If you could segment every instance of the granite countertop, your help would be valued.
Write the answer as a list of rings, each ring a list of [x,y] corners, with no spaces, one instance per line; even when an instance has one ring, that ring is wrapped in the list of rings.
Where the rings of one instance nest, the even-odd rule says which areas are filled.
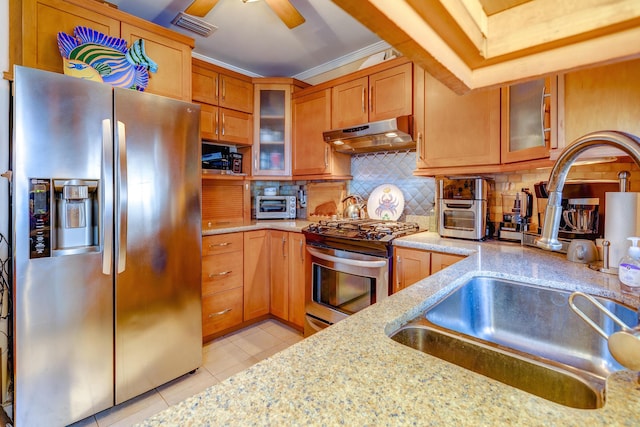
[[[568,262],[563,255],[501,242],[473,242],[440,238],[437,234],[425,232],[394,240],[395,245],[469,256],[465,259],[310,337],[234,376],[146,420],[144,426],[235,425],[475,425],[560,425],[564,426],[605,425],[640,425],[640,388],[637,372],[621,371],[610,376],[607,382],[605,407],[595,410],[572,409],[553,403],[394,342],[386,336],[473,276],[485,275],[525,281],[542,286],[581,290],[621,301],[633,307],[640,306],[639,297],[622,293],[618,277],[592,271],[583,265]]]
[[[212,226],[205,222],[202,225],[202,235],[204,236],[236,232],[240,232],[264,229],[273,229],[287,231],[300,232],[303,228],[312,223],[311,221],[297,219],[295,220],[254,220],[249,223],[228,225],[216,225]]]

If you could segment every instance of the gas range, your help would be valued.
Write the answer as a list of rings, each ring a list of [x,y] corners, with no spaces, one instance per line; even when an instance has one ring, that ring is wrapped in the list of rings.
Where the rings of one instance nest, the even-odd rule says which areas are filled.
[[[371,219],[340,219],[338,220],[322,220],[311,224],[302,231],[306,238],[308,244],[322,247],[339,249],[388,257],[390,253],[391,241],[396,238],[419,232],[419,224],[412,222],[401,222]]]

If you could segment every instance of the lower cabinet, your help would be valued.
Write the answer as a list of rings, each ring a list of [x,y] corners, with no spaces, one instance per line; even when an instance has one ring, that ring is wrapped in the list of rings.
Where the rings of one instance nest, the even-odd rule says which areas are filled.
[[[270,257],[271,263],[270,286],[270,313],[301,328],[304,326],[305,278],[306,245],[304,237],[301,233],[270,230]]]
[[[243,319],[243,248],[242,233],[230,233],[203,237],[202,284],[203,338],[241,323]]]
[[[394,293],[430,275],[431,256],[430,252],[404,248],[400,247],[394,247],[394,263],[393,267],[394,275],[393,291]]]
[[[397,292],[415,283],[420,280],[441,270],[465,258],[465,256],[426,251],[415,249],[400,247],[394,247],[393,270],[394,277],[393,292]]]
[[[270,313],[270,291],[269,286],[270,282],[269,275],[270,268],[269,261],[269,243],[267,230],[258,230],[256,231],[244,232],[244,322]]]
[[[271,314],[301,329],[304,327],[305,305],[306,243],[302,233],[273,230],[258,230],[254,231],[230,233],[203,237],[202,284],[203,339],[209,337],[242,324]]]

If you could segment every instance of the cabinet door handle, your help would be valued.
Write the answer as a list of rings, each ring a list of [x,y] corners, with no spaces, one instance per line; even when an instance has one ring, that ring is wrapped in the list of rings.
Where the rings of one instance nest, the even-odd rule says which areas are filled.
[[[328,157],[329,159],[329,150],[330,148],[327,144],[325,147],[325,168],[326,170],[329,166]]]
[[[220,112],[216,111],[215,118],[215,133],[216,137],[218,136],[219,132],[219,113]]]
[[[215,98],[216,102],[218,102],[219,94],[219,80],[218,76],[216,76],[215,81]]]
[[[363,87],[362,91],[361,102],[362,109],[362,113],[365,113],[366,111],[366,88]]]
[[[417,145],[418,149],[419,157],[421,161],[424,161],[426,156],[425,155],[424,150],[425,152],[424,141],[423,136],[421,132],[418,132],[417,140],[418,138]]]
[[[212,273],[207,276],[210,278],[223,277],[228,275],[232,273],[232,270],[227,270],[229,271],[225,271],[217,273]]]
[[[374,88],[372,85],[369,89],[369,112],[372,113],[374,112]]]
[[[225,134],[225,115],[223,111],[222,113],[222,119],[221,124],[222,122],[221,129],[221,135],[224,136]]]
[[[286,258],[286,254],[285,247],[286,243],[286,239],[283,235],[282,240],[282,254],[283,258]]]
[[[209,248],[221,247],[225,247],[230,245],[233,243],[229,242],[221,242],[219,243],[215,243],[209,244]]]
[[[299,245],[300,257],[301,261],[304,261],[304,257],[303,242],[302,240],[299,240]]]
[[[400,290],[401,286],[401,279],[400,281],[402,266],[401,262],[402,258],[398,255],[397,257],[396,255],[396,264],[398,268],[397,268],[395,273],[396,279],[396,291]]]
[[[233,310],[230,308],[228,308],[221,311],[213,313],[210,313],[208,316],[208,318],[210,318],[218,316],[223,315]]]
[[[222,100],[224,101],[226,97],[226,86],[224,77],[221,78],[222,82]]]

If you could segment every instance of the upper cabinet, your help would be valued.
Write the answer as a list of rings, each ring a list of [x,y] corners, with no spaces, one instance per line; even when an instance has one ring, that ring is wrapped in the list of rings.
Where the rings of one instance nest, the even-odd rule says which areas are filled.
[[[292,124],[291,101],[292,95],[298,88],[309,86],[304,83],[288,78],[267,78],[254,80],[254,122],[253,169],[253,176],[264,176],[291,177],[291,140]]]
[[[458,95],[427,73],[424,73],[424,92],[421,97],[424,101],[420,111],[415,111],[417,127],[422,122],[424,127],[416,129],[418,141],[417,150],[417,165],[419,169],[496,165],[500,164],[500,90],[496,89],[473,92],[465,95]]]
[[[193,89],[192,100],[201,104],[201,136],[204,141],[225,143],[246,146],[252,145],[253,139],[253,86],[251,78],[193,58],[192,77],[192,83]]]
[[[551,125],[552,95],[551,78],[545,78],[509,86],[502,89],[502,118],[501,163],[508,163],[538,159],[548,158],[551,145],[552,130]]]
[[[234,110],[249,113],[253,113],[253,103],[254,91],[251,79],[248,77],[197,59],[193,59],[192,76],[193,93],[192,97],[194,101],[215,105]]]
[[[90,0],[24,0],[10,2],[11,25],[10,36],[10,63],[59,73],[63,73],[63,62],[57,44],[57,32],[64,32],[72,35],[76,26],[85,26],[108,35],[125,39],[129,44],[138,39],[144,39],[146,54],[159,65],[156,73],[150,73],[149,84],[146,91],[151,93],[191,101],[191,51],[194,45],[194,39],[133,16],[101,3]]]
[[[331,124],[332,128],[340,128],[400,116],[412,114],[413,106],[413,94],[412,65],[409,61],[397,66],[333,86],[332,91],[332,107]]]
[[[322,132],[331,129],[331,89],[324,89],[319,91],[308,93],[299,92],[300,96],[294,95],[292,103],[293,119],[292,176],[304,179],[321,179],[340,177],[344,179],[350,179],[350,155],[342,153],[336,153],[331,146],[323,141]]]
[[[640,75],[640,60],[635,60],[568,73],[561,77],[558,85],[560,94],[558,99],[560,114],[564,119],[558,131],[558,149],[552,153],[552,157],[557,157],[559,151],[581,136],[591,132],[605,130],[617,130],[626,132],[636,135],[640,135],[640,83],[638,79]],[[620,151],[607,147],[588,150],[579,157],[581,158],[615,155],[625,155]]]

